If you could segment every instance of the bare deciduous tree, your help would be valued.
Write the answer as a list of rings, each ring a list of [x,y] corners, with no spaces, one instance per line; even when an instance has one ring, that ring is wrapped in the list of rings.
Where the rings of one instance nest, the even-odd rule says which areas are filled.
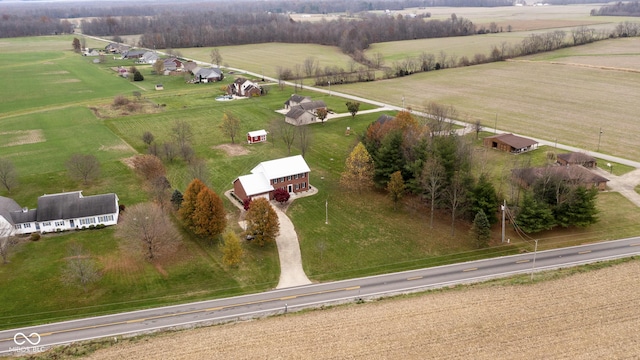
[[[435,157],[430,157],[424,165],[421,175],[421,181],[426,195],[429,199],[430,205],[430,228],[433,228],[433,223],[435,207],[436,203],[441,196],[446,177],[445,170]]]
[[[310,77],[315,74],[317,68],[318,68],[319,64],[318,60],[314,57],[307,57],[304,61],[303,65],[306,77]]]
[[[235,137],[237,136],[240,129],[240,119],[236,116],[232,114],[225,112],[223,115],[222,123],[220,126],[220,128],[224,134],[230,137],[233,145],[235,142]]]
[[[211,49],[210,56],[212,63],[216,64],[217,67],[220,68],[220,64],[222,63],[222,57],[218,48]]]
[[[67,161],[66,166],[70,177],[77,180],[82,180],[84,184],[85,184],[99,176],[100,170],[100,165],[98,159],[94,155],[88,154],[75,154]]]
[[[95,260],[92,259],[89,253],[85,251],[81,244],[75,243],[71,243],[68,250],[68,255],[66,259],[66,265],[62,272],[62,282],[68,285],[75,285],[81,287],[86,293],[88,284],[96,282],[101,278],[100,272]]]
[[[143,133],[142,138],[143,142],[148,145],[150,145],[154,140],[155,139],[152,133],[148,131],[147,131]]]
[[[310,145],[312,138],[312,134],[309,130],[307,125],[300,125],[302,126],[298,126],[298,137],[301,154],[304,157]]]
[[[444,133],[450,133],[453,129],[453,124],[450,120],[455,117],[457,113],[456,109],[452,106],[448,106],[439,104],[438,103],[430,102],[427,106],[426,112],[429,114],[429,118],[428,125],[431,132],[432,136],[438,135]]]
[[[172,131],[171,136],[177,145],[180,150],[185,145],[191,145],[193,138],[193,132],[191,124],[183,120],[178,120],[173,123]]]
[[[150,203],[142,203],[128,207],[126,212],[122,214],[123,220],[117,227],[116,233],[122,240],[122,245],[124,249],[130,250],[143,255],[146,259],[151,261],[168,254],[172,253],[180,243],[180,236],[174,224],[165,212],[157,205]]]
[[[12,162],[8,159],[4,158],[0,158],[0,182],[6,189],[9,193],[18,183],[17,178],[17,174],[14,166]]]
[[[166,170],[161,160],[157,157],[153,155],[140,155],[133,158],[132,162],[135,169],[138,172],[147,180],[152,180],[158,177],[166,175]]]

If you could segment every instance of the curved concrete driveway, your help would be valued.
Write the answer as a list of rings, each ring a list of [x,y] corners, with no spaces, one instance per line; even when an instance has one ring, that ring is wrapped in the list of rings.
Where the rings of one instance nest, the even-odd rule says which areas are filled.
[[[276,239],[280,263],[280,267],[281,271],[278,284],[276,288],[279,289],[289,287],[311,284],[302,267],[301,254],[296,231],[293,224],[280,207],[272,203],[272,208],[275,210],[279,220],[280,226],[279,234]],[[304,193],[291,195],[290,202],[299,197],[314,195],[317,191],[315,187]],[[243,209],[231,195],[231,190],[224,193],[230,201],[238,207]],[[244,220],[239,225],[245,230]]]

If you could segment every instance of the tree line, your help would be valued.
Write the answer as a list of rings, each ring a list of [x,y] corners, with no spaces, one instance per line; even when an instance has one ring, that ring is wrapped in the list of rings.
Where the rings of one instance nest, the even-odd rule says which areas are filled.
[[[640,2],[636,1],[628,2],[621,2],[621,1],[611,5],[605,5],[596,10],[597,9],[591,9],[591,16],[640,16]]]

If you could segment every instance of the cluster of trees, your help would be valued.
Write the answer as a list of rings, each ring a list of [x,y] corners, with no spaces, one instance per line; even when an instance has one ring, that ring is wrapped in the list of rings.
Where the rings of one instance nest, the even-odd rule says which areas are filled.
[[[172,162],[178,158],[180,158],[188,163],[197,163],[197,159],[192,145],[194,136],[193,130],[191,124],[184,120],[175,120],[171,129],[169,141],[160,142],[156,141],[155,137],[151,132],[147,131],[143,133],[142,138],[143,142],[147,145],[147,152],[152,155],[157,156],[168,162]]]
[[[62,20],[41,15],[11,15],[4,13],[0,18],[0,38],[31,36],[36,36],[74,33],[74,26],[67,20]]]
[[[605,5],[596,10],[597,9],[591,9],[591,15],[594,16],[640,16],[640,2],[637,1],[625,2],[620,1],[615,4],[609,5]]]
[[[570,226],[585,227],[597,222],[597,214],[596,199],[598,191],[595,187],[590,189],[584,187],[571,184],[558,176],[549,173],[534,182],[530,191],[525,193],[522,205],[518,209],[516,220],[517,225],[526,233],[533,233],[550,229],[556,226],[560,226],[565,228]]]
[[[491,182],[483,174],[476,178],[471,172],[472,152],[471,144],[464,138],[457,136],[451,131],[432,131],[429,126],[437,128],[448,128],[434,119],[416,119],[410,112],[402,111],[395,118],[388,117],[370,124],[361,142],[356,146],[347,160],[341,183],[345,187],[359,191],[371,185],[387,190],[395,204],[405,192],[423,197],[430,208],[430,226],[433,226],[434,213],[438,210],[447,210],[451,218],[451,230],[453,236],[456,226],[456,219],[461,218],[471,222],[480,211],[485,212],[489,225],[497,222],[496,214],[498,207],[497,194]],[[451,108],[445,106],[433,105],[434,107]]]
[[[206,186],[200,179],[195,179],[190,182],[185,191],[178,213],[184,227],[188,229],[198,236],[213,240],[217,238],[222,234],[226,227],[226,215],[221,198],[212,190]]]
[[[180,13],[166,13],[150,18],[98,18],[90,20],[83,20],[82,27],[84,33],[97,36],[110,36],[143,33],[138,45],[149,48],[171,48],[220,46],[272,42],[301,43],[312,43],[337,46],[349,55],[368,48],[371,43],[412,39],[471,35],[476,32],[475,25],[467,19],[454,16],[444,20],[425,20],[419,17],[412,17],[366,14],[357,19],[342,19],[318,22],[294,22],[288,15],[273,13],[255,13],[249,16],[245,13],[228,13],[212,11],[184,11]]]

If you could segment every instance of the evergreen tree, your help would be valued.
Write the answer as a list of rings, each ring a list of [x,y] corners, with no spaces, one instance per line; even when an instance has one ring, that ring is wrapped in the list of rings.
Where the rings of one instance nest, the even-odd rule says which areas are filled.
[[[377,185],[381,187],[385,186],[389,181],[391,174],[404,169],[404,160],[402,154],[402,133],[399,131],[394,131],[387,134],[384,138],[381,145],[374,158],[375,175],[374,180]]]
[[[572,226],[585,227],[597,222],[597,215],[598,211],[595,204],[597,193],[597,189],[593,188],[589,190],[582,186],[579,186],[573,190],[568,200],[557,207],[555,214],[559,225],[566,227]]]
[[[495,215],[498,207],[498,201],[495,189],[493,185],[483,173],[479,178],[478,181],[472,190],[472,205],[471,209],[472,213],[477,213],[482,210],[485,214],[492,225],[497,223],[498,219]]]
[[[173,205],[175,210],[179,210],[183,201],[183,194],[177,189],[175,189],[174,192],[173,192],[170,200]]]
[[[534,199],[531,195],[525,194],[521,208],[516,218],[516,222],[519,228],[523,230],[526,233],[534,233],[551,229],[556,223],[552,212],[548,204],[542,202]]]
[[[491,238],[491,225],[486,215],[483,210],[479,210],[476,214],[472,225],[471,232],[474,239],[478,248],[483,248],[488,246]]]

